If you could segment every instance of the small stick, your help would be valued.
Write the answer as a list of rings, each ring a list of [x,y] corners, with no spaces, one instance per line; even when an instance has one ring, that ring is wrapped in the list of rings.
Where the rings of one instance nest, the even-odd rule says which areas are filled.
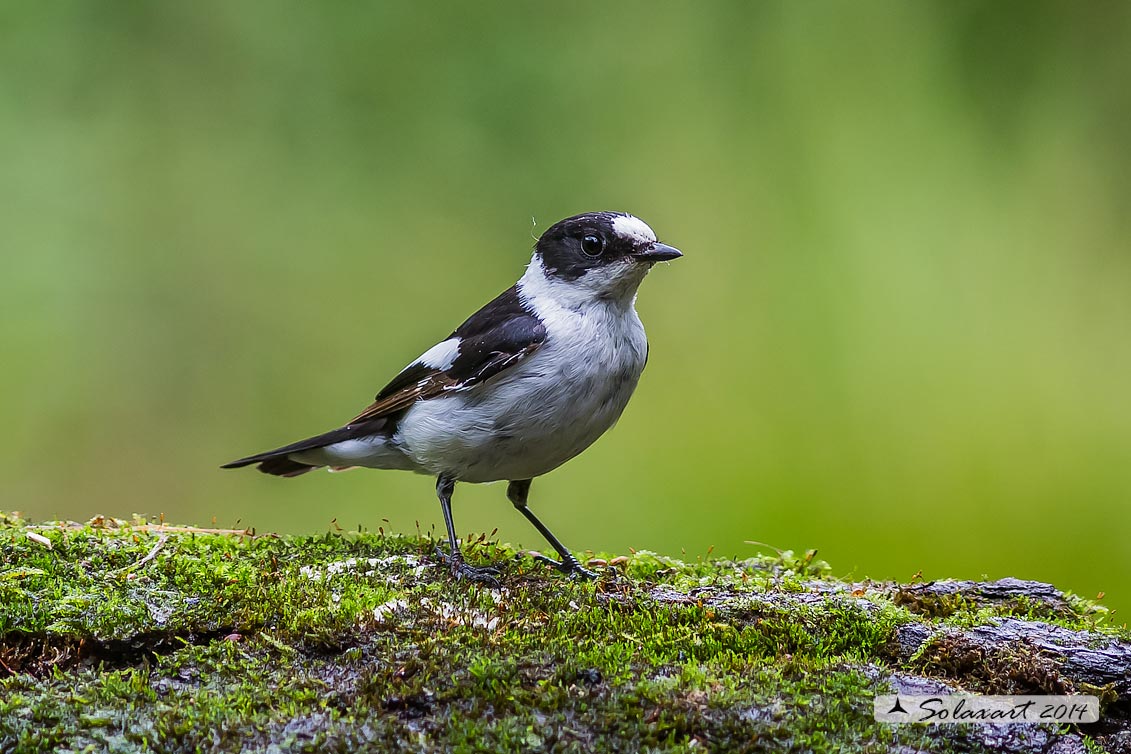
[[[147,555],[140,560],[133,564],[115,572],[115,574],[129,572],[139,569],[149,562],[154,559],[157,554],[168,540],[168,534],[162,534],[157,542]]]
[[[29,531],[25,533],[28,539],[49,549],[53,549],[53,544],[50,539],[37,533]]]
[[[251,529],[232,529],[166,525],[162,524],[144,524],[136,525],[124,522],[115,527],[102,527],[107,529],[118,528],[144,533],[160,533],[164,532],[179,533],[209,534],[243,536],[249,537],[278,536],[272,533],[255,534]],[[87,524],[78,522],[68,522],[59,524],[47,524],[31,525],[26,528],[49,531],[54,530],[79,530],[86,528]]]

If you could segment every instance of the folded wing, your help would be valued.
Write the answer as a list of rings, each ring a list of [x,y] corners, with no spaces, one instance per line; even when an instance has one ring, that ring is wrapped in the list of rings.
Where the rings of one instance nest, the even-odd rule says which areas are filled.
[[[436,345],[403,370],[378,393],[374,401],[344,427],[279,448],[225,464],[223,468],[235,468],[258,463],[261,471],[284,476],[298,475],[315,467],[290,459],[289,454],[394,430],[398,416],[418,401],[436,398],[452,392],[471,390],[522,362],[538,350],[545,341],[546,331],[541,321],[523,306],[516,289],[512,287],[471,317],[447,339]]]

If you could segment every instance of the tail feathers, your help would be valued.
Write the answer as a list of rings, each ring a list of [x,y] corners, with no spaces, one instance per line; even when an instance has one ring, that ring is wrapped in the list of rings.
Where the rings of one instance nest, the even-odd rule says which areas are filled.
[[[292,460],[286,452],[268,452],[242,459],[224,465],[220,468],[239,468],[258,463],[258,471],[272,475],[286,477],[292,477],[300,475],[319,467]]]
[[[283,456],[269,459],[258,464],[258,471],[268,474],[283,477],[293,477],[298,476],[318,468],[318,467],[297,462],[287,457]]]
[[[319,467],[290,459],[289,454],[320,448],[347,440],[376,434],[386,427],[387,420],[383,418],[349,425],[335,430],[272,450],[250,456],[225,464],[221,468],[239,468],[258,463],[258,471],[272,475],[286,477],[298,476]]]

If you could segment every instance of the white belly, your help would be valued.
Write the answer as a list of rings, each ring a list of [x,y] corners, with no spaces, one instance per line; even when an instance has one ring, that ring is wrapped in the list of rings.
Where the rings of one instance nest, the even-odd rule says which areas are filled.
[[[582,452],[618,420],[635,388],[647,358],[647,343],[642,325],[634,311],[595,309],[584,314],[562,310],[543,317],[548,339],[536,353],[510,371],[475,389],[418,403],[401,419],[395,443],[419,471],[435,475],[446,474],[467,482],[528,479],[547,473]]]

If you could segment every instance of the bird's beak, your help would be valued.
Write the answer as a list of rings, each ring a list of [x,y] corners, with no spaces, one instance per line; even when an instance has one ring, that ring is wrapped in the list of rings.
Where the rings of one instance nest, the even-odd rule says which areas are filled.
[[[647,262],[657,262],[674,260],[684,255],[676,248],[657,242],[656,242],[637,252],[633,255],[639,260]]]

